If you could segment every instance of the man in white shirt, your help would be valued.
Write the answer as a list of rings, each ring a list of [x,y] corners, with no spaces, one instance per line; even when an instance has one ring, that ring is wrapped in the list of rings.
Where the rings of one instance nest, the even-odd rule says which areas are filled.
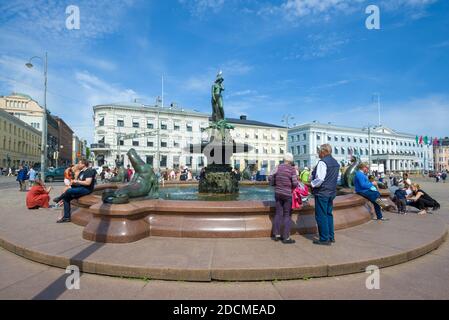
[[[331,243],[335,242],[334,232],[333,211],[333,201],[336,196],[336,189],[340,166],[336,160],[332,156],[332,147],[328,144],[322,144],[318,150],[320,160],[312,173],[311,183],[312,191],[315,198],[315,216],[317,223],[319,234],[319,240],[315,240],[313,244],[322,245],[331,245]]]

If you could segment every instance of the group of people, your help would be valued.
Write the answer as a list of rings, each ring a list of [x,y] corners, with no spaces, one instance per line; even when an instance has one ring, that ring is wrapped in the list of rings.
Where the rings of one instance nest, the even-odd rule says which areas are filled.
[[[285,154],[283,163],[279,165],[269,178],[270,184],[275,187],[276,212],[273,222],[272,240],[277,241],[281,241],[285,244],[291,244],[296,242],[290,237],[292,204],[294,199],[308,195],[310,188],[315,200],[315,216],[319,233],[319,239],[314,240],[313,243],[319,245],[330,245],[335,242],[333,216],[333,201],[337,194],[337,182],[339,175],[340,164],[332,157],[332,148],[329,144],[325,144],[320,147],[318,152],[320,160],[312,172],[304,171],[299,174],[300,179],[298,181],[298,171],[293,162],[293,155],[290,153]],[[281,224],[283,224],[283,232],[281,235]]]
[[[119,169],[120,168],[116,167],[112,169],[108,167],[104,166],[101,171],[99,175],[101,184],[102,183],[107,183],[112,181],[112,179],[119,175]],[[133,168],[132,170],[129,164],[125,170],[124,181],[125,182],[130,182],[134,174]]]
[[[32,167],[28,169],[28,167],[20,164],[16,180],[19,184],[19,191],[23,191],[23,192],[27,191],[27,181],[28,181],[30,188],[33,185],[38,175],[37,171]]]
[[[96,179],[96,170],[90,167],[88,160],[80,160],[78,164],[69,166],[64,173],[64,181],[65,187],[62,193],[52,200],[57,204],[62,204],[63,208],[63,213],[57,218],[57,223],[71,222],[71,200],[76,199],[89,194],[93,192]],[[37,178],[28,192],[26,199],[26,204],[29,209],[48,208],[50,207],[50,193],[52,189],[51,187],[47,188],[44,183],[40,178]]]
[[[313,244],[330,246],[335,240],[333,214],[333,202],[336,196],[338,182],[342,174],[339,163],[332,156],[332,147],[328,144],[322,144],[318,151],[320,160],[311,173],[307,167],[299,173],[293,162],[293,155],[289,153],[285,154],[283,163],[279,165],[269,177],[270,185],[275,187],[276,212],[273,221],[272,239],[287,244],[296,243],[290,236],[292,208],[295,208],[294,202],[300,197],[307,196],[309,188],[315,200],[315,217],[318,229],[319,239],[314,240]],[[389,204],[382,199],[379,189],[387,187],[388,181],[383,174],[369,175],[369,165],[365,163],[360,163],[354,177],[355,192],[371,202],[374,208],[377,221],[384,222],[390,220],[383,215],[383,211],[405,213],[407,205],[420,209],[419,214],[429,213],[429,209],[438,210],[440,207],[439,203],[435,200],[417,184],[411,182],[407,173],[400,179],[390,177],[390,184],[396,187],[392,192],[391,197],[397,207]],[[281,234],[281,225],[283,225],[283,231]]]
[[[418,214],[421,215],[429,213],[431,208],[434,211],[440,209],[440,204],[434,199],[426,192],[422,189],[420,185],[412,182],[407,173],[404,173],[401,179],[394,177],[391,178],[390,195],[391,199],[395,202],[399,214],[407,214],[407,205],[418,209],[419,210]]]
[[[443,183],[445,183],[447,178],[447,172],[445,171],[441,172],[437,172],[435,175],[435,182],[437,183],[441,181],[443,181]]]
[[[15,171],[16,171],[15,167],[4,167],[6,168],[0,167],[0,175],[9,176],[13,176]]]
[[[313,241],[316,245],[330,245],[335,242],[333,214],[333,202],[337,194],[338,181],[341,174],[340,165],[332,156],[332,147],[328,144],[324,144],[319,147],[318,154],[320,159],[311,173],[307,167],[300,172],[295,164],[291,153],[285,154],[283,163],[278,166],[268,178],[270,185],[274,186],[275,191],[276,211],[273,222],[272,239],[287,244],[291,244],[296,242],[290,237],[292,209],[299,208],[308,200],[309,190],[315,199],[315,217],[318,228],[319,239]],[[62,223],[71,221],[71,200],[87,195],[93,192],[96,180],[96,170],[90,167],[88,160],[80,160],[77,165],[72,165],[65,170],[64,177],[65,188],[62,193],[52,200],[57,204],[63,205],[64,209],[57,222]],[[420,209],[419,214],[426,214],[430,209],[438,210],[441,206],[416,183],[412,183],[406,172],[401,179],[390,176],[390,185],[391,198],[396,205],[398,213],[406,213],[406,205]],[[368,176],[369,168],[368,164],[362,162],[358,167],[354,177],[355,192],[370,201],[374,207],[377,221],[388,221],[381,212],[396,210],[394,206],[386,204],[382,199],[379,190],[379,181],[373,176]],[[37,175],[35,170],[20,166],[17,179],[21,190],[26,190],[25,180],[29,180],[32,186],[27,195],[26,204],[29,209],[49,208],[51,187],[47,188],[44,183]],[[191,172],[187,167],[183,167],[179,170],[167,170],[162,173],[162,180],[192,180]],[[107,180],[114,176],[114,170],[105,168],[100,176],[102,180]],[[130,181],[134,172],[128,167],[125,180]],[[233,174],[240,175],[239,171],[235,169]],[[387,183],[382,179],[381,183]]]

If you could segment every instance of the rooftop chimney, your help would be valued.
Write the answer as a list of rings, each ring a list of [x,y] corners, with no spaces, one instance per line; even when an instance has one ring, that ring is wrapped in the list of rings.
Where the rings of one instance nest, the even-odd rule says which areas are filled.
[[[247,116],[245,115],[241,115],[240,118],[240,120],[247,120]]]

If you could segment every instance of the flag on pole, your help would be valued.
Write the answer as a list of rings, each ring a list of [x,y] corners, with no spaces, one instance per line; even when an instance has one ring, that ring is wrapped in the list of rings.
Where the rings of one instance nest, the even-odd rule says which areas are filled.
[[[420,136],[419,139],[419,144],[421,144],[422,146],[423,142],[423,136]]]
[[[428,136],[424,136],[423,142],[424,140],[424,145],[428,145]]]
[[[419,138],[417,134],[416,139],[416,143],[419,144]]]

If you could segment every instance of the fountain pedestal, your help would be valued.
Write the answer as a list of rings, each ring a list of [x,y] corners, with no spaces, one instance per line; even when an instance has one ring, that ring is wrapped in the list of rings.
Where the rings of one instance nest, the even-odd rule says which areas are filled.
[[[222,165],[216,164],[211,164],[206,167],[204,173],[201,177],[199,183],[199,187],[198,189],[199,193],[208,193],[229,194],[238,193],[239,187],[237,178],[233,172],[231,166],[226,164]]]
[[[219,125],[223,129],[209,128],[211,138],[208,142],[204,142],[200,144],[192,145],[188,151],[190,154],[201,153],[206,156],[208,165],[201,171],[198,193],[229,194],[235,194],[239,192],[238,180],[232,169],[231,162],[232,155],[238,153],[246,153],[252,148],[248,144],[235,142],[231,136],[229,126],[224,120]]]

